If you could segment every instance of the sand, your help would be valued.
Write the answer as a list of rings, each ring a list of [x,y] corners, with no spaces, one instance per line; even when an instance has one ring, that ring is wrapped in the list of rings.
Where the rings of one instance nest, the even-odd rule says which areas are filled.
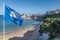
[[[1,35],[0,33],[0,40],[8,40],[11,38],[17,37],[21,38],[20,37],[24,40],[33,40],[37,39],[37,38],[39,35],[38,30],[39,32],[40,25],[38,23],[38,26],[34,27],[34,26],[24,29],[23,29],[16,31],[8,33],[5,34],[5,39],[4,39],[4,35]]]
[[[32,27],[29,28],[20,30],[9,33],[6,33],[5,36],[5,40],[8,40],[10,38],[17,37],[15,36],[19,37],[23,37],[26,32],[29,31],[33,31],[35,29]],[[4,40],[4,36],[2,35],[0,35],[0,40]]]

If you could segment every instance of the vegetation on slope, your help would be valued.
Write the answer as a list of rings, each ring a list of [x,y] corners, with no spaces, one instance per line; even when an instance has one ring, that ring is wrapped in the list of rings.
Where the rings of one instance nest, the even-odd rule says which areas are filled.
[[[51,40],[55,38],[56,37],[60,37],[60,15],[56,14],[58,15],[48,15],[44,16],[43,21],[43,23],[40,27],[39,33],[40,31],[40,33],[47,32],[48,32],[50,37],[49,40]]]

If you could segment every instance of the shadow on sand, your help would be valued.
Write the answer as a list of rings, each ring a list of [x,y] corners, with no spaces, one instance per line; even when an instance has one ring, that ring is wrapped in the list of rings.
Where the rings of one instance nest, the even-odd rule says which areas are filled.
[[[36,29],[35,30],[29,31],[25,33],[23,37],[16,37],[18,36],[11,38],[8,39],[10,40],[31,40],[32,37]]]

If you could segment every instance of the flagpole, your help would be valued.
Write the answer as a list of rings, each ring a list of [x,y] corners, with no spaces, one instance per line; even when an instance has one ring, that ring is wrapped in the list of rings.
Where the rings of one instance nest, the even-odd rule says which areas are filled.
[[[5,22],[4,18],[5,12],[5,3],[3,3],[3,40],[5,40]]]

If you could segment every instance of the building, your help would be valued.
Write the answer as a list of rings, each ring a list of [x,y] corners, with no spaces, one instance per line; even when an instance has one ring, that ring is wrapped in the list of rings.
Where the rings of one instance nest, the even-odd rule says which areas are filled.
[[[29,15],[27,14],[22,14],[22,18],[25,19],[31,19]]]
[[[56,10],[51,10],[46,12],[46,13],[51,15],[54,14],[60,14],[60,9],[57,8]]]

